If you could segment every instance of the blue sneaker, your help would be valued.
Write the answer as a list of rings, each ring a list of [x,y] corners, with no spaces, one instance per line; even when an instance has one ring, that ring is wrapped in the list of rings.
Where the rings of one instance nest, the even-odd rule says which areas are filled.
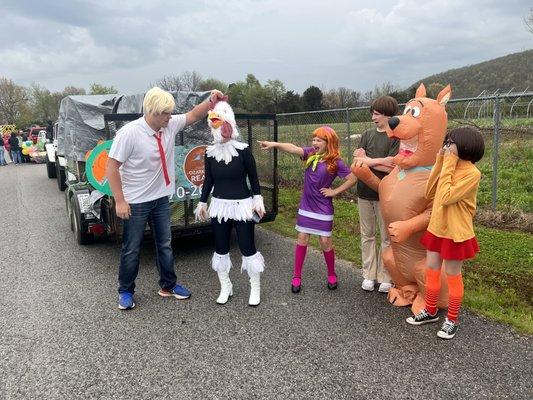
[[[184,287],[178,284],[176,284],[173,289],[167,289],[161,288],[158,293],[160,296],[165,297],[174,297],[180,300],[188,299],[191,295],[190,291],[188,290]]]
[[[124,293],[119,293],[119,303],[118,308],[122,310],[126,310],[131,309],[135,307],[135,304],[133,298],[133,294],[128,292],[122,292]]]

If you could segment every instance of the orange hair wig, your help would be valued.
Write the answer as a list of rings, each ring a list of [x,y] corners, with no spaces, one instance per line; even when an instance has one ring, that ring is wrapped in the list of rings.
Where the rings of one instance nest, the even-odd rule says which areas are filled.
[[[324,154],[323,159],[327,166],[327,170],[329,174],[335,174],[337,171],[337,161],[340,157],[339,144],[339,139],[337,134],[334,129],[328,126],[323,126],[316,129],[313,133],[313,137],[317,137],[327,142],[326,150]]]

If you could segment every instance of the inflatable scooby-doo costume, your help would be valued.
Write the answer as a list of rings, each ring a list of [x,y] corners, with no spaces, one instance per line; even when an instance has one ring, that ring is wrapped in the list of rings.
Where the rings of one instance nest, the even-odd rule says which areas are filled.
[[[384,221],[387,225],[392,246],[384,249],[382,255],[384,263],[395,286],[389,290],[388,299],[393,305],[400,306],[412,305],[412,310],[416,315],[424,306],[426,255],[426,250],[419,242],[429,223],[432,201],[425,199],[425,190],[432,166],[435,162],[437,153],[442,145],[447,126],[447,114],[444,107],[451,95],[451,89],[449,85],[439,93],[436,100],[426,98],[426,88],[421,83],[416,92],[415,97],[406,104],[403,115],[391,118],[386,132],[388,136],[400,139],[400,150],[394,160],[396,167],[382,180],[375,176],[367,166],[360,163],[352,165],[352,172],[370,187],[379,193],[380,206]],[[441,292],[437,307],[447,307],[448,299],[447,280],[443,274]]]

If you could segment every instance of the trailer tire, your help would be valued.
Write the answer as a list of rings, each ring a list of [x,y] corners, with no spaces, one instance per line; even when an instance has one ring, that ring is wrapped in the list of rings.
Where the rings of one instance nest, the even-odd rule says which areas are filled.
[[[66,188],[66,177],[65,168],[60,166],[60,165],[57,161],[56,164],[56,174],[58,186],[59,191],[64,191]]]
[[[55,163],[50,162],[47,154],[45,158],[47,173],[47,177],[50,179],[56,178],[56,172]]]
[[[76,240],[78,244],[83,245],[91,243],[94,239],[94,235],[89,233],[83,232],[81,217],[80,209],[79,208],[79,204],[77,200],[76,194],[73,194],[70,198],[70,206],[72,214],[72,220],[74,233]]]

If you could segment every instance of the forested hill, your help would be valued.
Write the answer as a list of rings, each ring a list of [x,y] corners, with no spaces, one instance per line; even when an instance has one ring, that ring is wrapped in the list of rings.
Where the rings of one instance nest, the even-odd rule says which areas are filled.
[[[512,54],[480,63],[456,69],[452,69],[447,71],[424,78],[413,84],[412,86],[418,86],[420,82],[423,82],[427,88],[431,83],[452,84],[453,98],[470,97],[476,97],[484,90],[488,93],[492,93],[498,88],[500,93],[504,93],[513,88],[513,92],[520,92],[529,87],[528,91],[533,91],[533,49],[522,52]]]

